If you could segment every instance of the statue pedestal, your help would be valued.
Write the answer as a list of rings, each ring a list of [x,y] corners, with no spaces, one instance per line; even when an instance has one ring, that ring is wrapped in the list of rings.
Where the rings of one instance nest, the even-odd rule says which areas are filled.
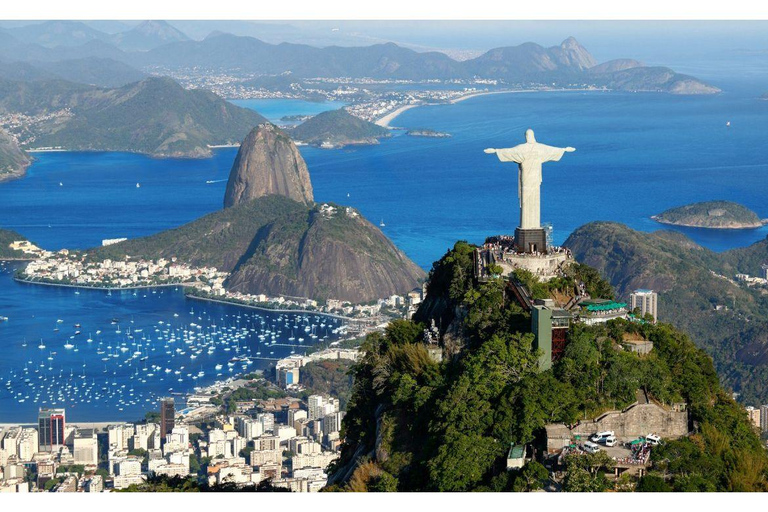
[[[526,253],[543,253],[547,251],[546,234],[544,228],[528,229],[522,229],[518,227],[515,232],[515,246],[519,252]]]

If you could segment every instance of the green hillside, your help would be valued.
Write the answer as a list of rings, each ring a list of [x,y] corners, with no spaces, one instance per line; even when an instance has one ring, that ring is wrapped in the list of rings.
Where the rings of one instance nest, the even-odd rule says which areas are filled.
[[[667,210],[658,215],[653,217],[656,221],[667,224],[696,227],[719,229],[740,229],[761,227],[763,223],[757,214],[744,206],[737,203],[726,201],[709,201],[691,204]]]
[[[211,155],[208,145],[239,143],[253,127],[266,121],[259,113],[232,105],[214,94],[204,90],[186,90],[169,78],[152,77],[143,81],[112,89],[85,86],[63,81],[23,82],[0,81],[0,112],[20,112],[34,115],[58,112],[56,116],[33,127],[31,147],[60,146],[70,150],[121,151],[139,152],[161,157],[202,157]]]
[[[9,246],[12,242],[25,240],[27,239],[15,231],[0,229],[0,260],[5,259],[23,258],[25,256],[23,252],[11,250]]]
[[[741,407],[721,388],[711,359],[686,336],[667,324],[651,325],[618,320],[602,326],[572,325],[564,357],[550,370],[539,372],[529,317],[513,300],[505,300],[503,280],[479,284],[472,278],[472,246],[461,241],[434,266],[430,274],[429,289],[438,296],[420,309],[416,320],[440,322],[434,304],[454,304],[456,314],[451,324],[440,329],[462,339],[462,348],[455,356],[436,363],[421,340],[424,323],[403,320],[391,323],[384,334],[370,334],[363,346],[365,357],[353,368],[354,385],[343,427],[344,442],[340,460],[330,468],[329,490],[347,491],[533,491],[548,485],[549,473],[539,460],[528,462],[521,471],[507,471],[505,459],[511,443],[541,447],[544,424],[555,422],[570,424],[610,409],[619,409],[634,402],[637,389],[642,389],[661,403],[688,402],[693,431],[690,437],[666,441],[664,447],[653,451],[649,478],[639,480],[630,478],[615,484],[610,476],[611,457],[568,458],[562,491],[643,490],[658,486],[665,490],[768,490],[768,458]],[[646,357],[615,348],[626,332],[653,341],[654,351]]]
[[[376,144],[379,138],[390,136],[389,130],[370,122],[351,115],[344,109],[327,111],[312,117],[290,131],[291,136],[296,140],[314,145],[330,145],[338,147],[355,144]]]
[[[117,259],[127,255],[150,259],[175,257],[182,261],[199,266],[212,266],[231,273],[225,286],[235,291],[320,299],[335,298],[357,303],[408,292],[417,286],[424,273],[400,251],[375,227],[353,210],[336,206],[333,214],[323,213],[318,205],[307,206],[282,196],[269,195],[210,214],[184,226],[147,237],[92,250],[93,257]]]
[[[638,232],[618,223],[594,222],[577,229],[565,242],[577,259],[598,269],[616,288],[619,296],[626,299],[635,288],[650,288],[659,292],[659,318],[688,333],[697,344],[712,356],[724,384],[741,393],[741,399],[750,404],[761,404],[768,401],[768,348],[768,300],[760,289],[737,285],[733,280],[735,273],[744,272],[756,276],[762,263],[768,262],[768,244],[764,241],[749,247],[719,254],[699,246],[683,235],[666,231],[650,233]]]

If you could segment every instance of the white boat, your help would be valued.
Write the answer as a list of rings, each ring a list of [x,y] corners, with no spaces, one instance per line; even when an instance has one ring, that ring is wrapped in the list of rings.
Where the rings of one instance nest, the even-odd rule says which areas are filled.
[[[141,187],[140,183],[136,183],[136,188],[140,188]]]
[[[379,225],[381,227],[385,227],[385,224],[382,218]]]

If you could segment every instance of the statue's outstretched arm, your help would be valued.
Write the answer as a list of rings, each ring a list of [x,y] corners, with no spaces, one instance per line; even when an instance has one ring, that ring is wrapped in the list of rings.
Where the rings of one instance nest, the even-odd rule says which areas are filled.
[[[483,151],[487,154],[493,154],[497,152],[497,150],[493,148],[487,148]]]

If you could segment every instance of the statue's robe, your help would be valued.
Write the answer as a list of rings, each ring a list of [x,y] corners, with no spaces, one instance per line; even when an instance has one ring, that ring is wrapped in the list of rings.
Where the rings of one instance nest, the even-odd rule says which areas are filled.
[[[565,148],[558,148],[535,142],[527,142],[511,148],[497,149],[495,152],[501,162],[518,162],[518,189],[520,209],[520,229],[537,229],[541,227],[540,214],[540,186],[542,182],[542,164],[551,161],[559,161],[565,152]]]

